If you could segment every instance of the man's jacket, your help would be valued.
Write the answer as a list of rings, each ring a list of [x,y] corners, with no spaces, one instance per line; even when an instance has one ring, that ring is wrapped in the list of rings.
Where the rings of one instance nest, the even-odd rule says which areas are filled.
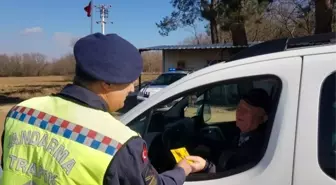
[[[148,159],[146,143],[139,135],[115,119],[108,113],[106,103],[98,96],[86,89],[75,85],[68,85],[58,94],[51,96],[32,98],[21,103],[11,109],[5,121],[2,143],[3,152],[2,161],[3,174],[1,184],[7,185],[22,184],[43,184],[92,185],[96,184],[117,185],[133,184],[138,185],[152,184],[179,185],[184,183],[185,179],[184,170],[179,167],[161,174],[155,170]]]
[[[230,144],[229,148],[221,153],[219,160],[218,166],[217,168],[222,171],[234,169],[240,166],[247,165],[254,165],[261,160],[262,156],[264,152],[263,150],[265,146],[265,128],[266,130],[265,124],[261,124],[256,130],[243,134],[239,134],[239,132],[233,132],[237,135]]]

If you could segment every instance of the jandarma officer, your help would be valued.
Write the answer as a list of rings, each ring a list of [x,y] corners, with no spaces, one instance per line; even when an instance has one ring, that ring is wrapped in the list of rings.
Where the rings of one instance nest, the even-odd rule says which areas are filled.
[[[160,174],[154,169],[147,157],[147,149],[145,141],[136,133],[111,116],[109,112],[113,112],[123,107],[126,96],[135,89],[133,83],[138,78],[143,68],[142,59],[137,49],[127,41],[115,34],[104,35],[97,33],[79,39],[74,46],[74,54],[76,61],[76,74],[73,84],[69,84],[57,94],[43,97],[38,97],[27,100],[15,106],[8,114],[6,119],[2,142],[3,149],[2,164],[3,169],[2,184],[8,185],[13,184],[54,184],[71,185],[88,184],[92,185],[97,184],[119,185],[126,184],[139,185],[150,184],[179,185],[183,184],[187,175],[191,173],[206,170],[206,161],[200,157],[194,156],[188,158],[194,161],[191,165],[184,160],[177,164],[175,168]]]

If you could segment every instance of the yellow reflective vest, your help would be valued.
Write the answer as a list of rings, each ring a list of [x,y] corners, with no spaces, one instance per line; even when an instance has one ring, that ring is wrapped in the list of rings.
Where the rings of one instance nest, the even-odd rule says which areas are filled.
[[[134,136],[139,135],[121,123],[106,112],[82,106],[58,97],[46,96],[27,100],[19,104],[10,110],[5,121],[5,129],[3,152],[3,175],[1,181],[1,185],[16,185],[33,184],[40,185],[45,184],[56,185],[95,185],[103,184],[104,175],[110,163],[115,155],[125,142]]]

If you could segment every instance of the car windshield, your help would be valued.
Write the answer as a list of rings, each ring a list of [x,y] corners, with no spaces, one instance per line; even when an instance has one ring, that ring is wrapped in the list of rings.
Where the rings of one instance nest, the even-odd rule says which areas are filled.
[[[179,73],[165,73],[167,74],[162,74],[155,80],[150,84],[152,85],[169,85],[185,76],[187,74]]]

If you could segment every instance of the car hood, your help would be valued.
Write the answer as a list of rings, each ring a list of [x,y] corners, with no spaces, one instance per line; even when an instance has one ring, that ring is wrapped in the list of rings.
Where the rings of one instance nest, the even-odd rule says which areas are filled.
[[[141,90],[141,94],[148,93],[151,95],[152,95],[160,91],[166,87],[168,86],[149,86],[147,87],[146,87],[142,89]]]

